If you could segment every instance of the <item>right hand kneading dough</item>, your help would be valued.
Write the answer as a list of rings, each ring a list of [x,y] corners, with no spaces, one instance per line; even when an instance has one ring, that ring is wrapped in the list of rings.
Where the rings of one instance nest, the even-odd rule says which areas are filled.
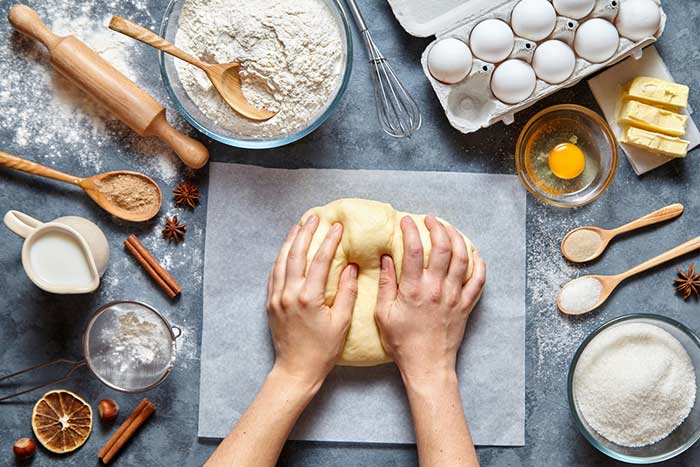
[[[332,306],[336,293],[340,275],[347,264],[353,263],[358,266],[358,295],[354,309],[351,324],[344,348],[338,361],[338,365],[361,366],[376,365],[391,361],[383,348],[375,322],[374,313],[377,298],[381,259],[382,255],[389,255],[393,258],[398,279],[400,279],[403,254],[403,242],[400,221],[406,215],[410,215],[417,225],[423,245],[426,267],[431,249],[430,235],[424,223],[424,216],[405,213],[396,211],[391,205],[374,201],[359,199],[341,199],[320,207],[312,208],[302,216],[302,225],[311,214],[317,215],[320,221],[308,252],[308,265],[313,258],[332,225],[337,222],[341,223],[344,227],[342,239],[332,263],[325,291],[325,301],[327,305]],[[464,282],[472,275],[474,246],[465,236],[469,259],[469,266]]]

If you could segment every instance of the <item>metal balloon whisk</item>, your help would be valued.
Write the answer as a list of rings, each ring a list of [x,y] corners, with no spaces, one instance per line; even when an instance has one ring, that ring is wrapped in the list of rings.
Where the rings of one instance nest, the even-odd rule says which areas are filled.
[[[386,133],[394,137],[407,137],[420,128],[422,119],[419,108],[415,101],[403,85],[386,59],[378,49],[368,29],[362,14],[355,0],[346,0],[359,31],[363,38],[369,56],[369,60],[374,69],[373,79],[375,99],[379,119],[383,129]]]

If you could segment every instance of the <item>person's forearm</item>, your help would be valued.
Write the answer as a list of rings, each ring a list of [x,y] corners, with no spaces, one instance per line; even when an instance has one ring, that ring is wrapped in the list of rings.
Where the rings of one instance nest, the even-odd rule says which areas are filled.
[[[443,372],[442,374],[426,379],[420,379],[403,376],[414,422],[419,458],[421,467],[453,466],[458,467],[474,467],[479,465],[478,460],[463,411],[455,372]]]
[[[205,465],[209,467],[223,466],[228,467],[271,467],[275,465],[288,435],[299,416],[318,391],[322,382],[309,383],[294,379],[277,368],[273,368],[255,399]]]

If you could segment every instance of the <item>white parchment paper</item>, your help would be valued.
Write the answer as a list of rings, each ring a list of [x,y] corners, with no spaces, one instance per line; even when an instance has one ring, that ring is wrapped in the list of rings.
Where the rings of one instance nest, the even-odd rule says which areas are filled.
[[[458,362],[461,395],[473,438],[477,445],[523,446],[524,442],[525,225],[526,193],[515,176],[459,173],[310,169],[294,170],[270,169],[234,164],[210,163],[205,257],[199,417],[199,437],[223,438],[253,399],[272,364],[274,357],[264,310],[267,275],[287,231],[308,208],[346,197],[368,198],[390,203],[400,211],[437,215],[451,222],[474,242],[488,264],[487,284],[480,303],[470,318]],[[303,440],[386,443],[415,443],[411,418],[402,382],[393,363],[369,368],[336,367],[294,429],[290,439]]]

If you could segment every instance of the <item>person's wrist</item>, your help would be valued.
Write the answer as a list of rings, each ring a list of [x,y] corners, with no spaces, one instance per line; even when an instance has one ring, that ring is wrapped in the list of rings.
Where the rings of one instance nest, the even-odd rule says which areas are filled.
[[[313,396],[319,391],[327,375],[327,372],[311,371],[293,371],[281,362],[276,361],[267,377],[288,385],[297,392],[301,392]]]
[[[410,389],[418,390],[424,393],[434,393],[448,387],[455,386],[458,384],[456,372],[454,366],[436,364],[428,368],[417,368],[399,367],[401,376],[405,386]]]

